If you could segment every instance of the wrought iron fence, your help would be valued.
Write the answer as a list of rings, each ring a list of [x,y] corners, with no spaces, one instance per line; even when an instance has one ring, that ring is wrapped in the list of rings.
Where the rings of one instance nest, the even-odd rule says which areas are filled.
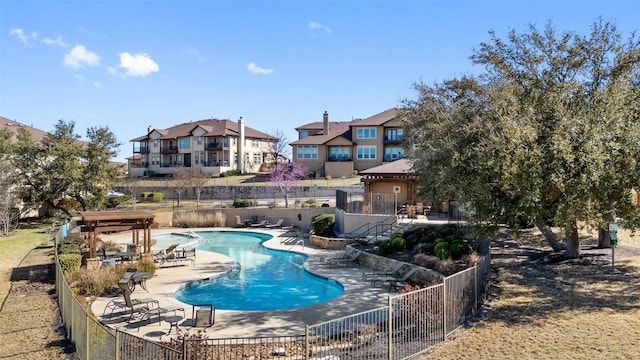
[[[298,336],[212,339],[187,337],[165,344],[154,342],[117,329],[113,330],[100,324],[77,300],[64,278],[56,253],[56,287],[61,315],[69,338],[75,344],[78,357],[83,360],[105,359],[128,360],[162,359],[209,360],[272,359],[368,359],[409,359],[423,353],[435,345],[444,342],[450,334],[464,324],[465,319],[473,316],[487,288],[491,258],[489,254],[482,257],[475,266],[446,278],[442,284],[390,297],[385,305],[371,310],[321,323],[306,326],[305,333]],[[56,246],[61,239],[61,231],[55,236]]]

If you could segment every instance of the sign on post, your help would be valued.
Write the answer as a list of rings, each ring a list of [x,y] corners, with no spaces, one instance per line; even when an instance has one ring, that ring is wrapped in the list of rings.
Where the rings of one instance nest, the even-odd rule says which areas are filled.
[[[616,246],[618,245],[617,228],[618,230],[617,223],[613,222],[612,222],[610,223],[609,224],[609,231],[611,243],[612,246]]]

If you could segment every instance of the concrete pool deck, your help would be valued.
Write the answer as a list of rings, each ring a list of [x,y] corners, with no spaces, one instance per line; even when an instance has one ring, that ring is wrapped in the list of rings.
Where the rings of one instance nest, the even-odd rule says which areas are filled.
[[[308,256],[304,267],[311,272],[337,281],[343,285],[345,291],[336,299],[320,304],[288,310],[266,311],[228,311],[216,309],[215,324],[211,327],[192,327],[192,306],[178,301],[172,294],[188,282],[206,279],[222,275],[229,270],[232,260],[223,255],[206,251],[198,251],[194,266],[187,262],[182,266],[157,268],[155,275],[146,282],[148,293],[138,287],[132,294],[132,299],[151,298],[158,301],[160,307],[175,306],[184,308],[185,314],[176,313],[184,318],[178,322],[181,333],[196,333],[203,330],[208,338],[285,336],[304,335],[305,323],[310,325],[385,306],[390,295],[386,286],[372,287],[370,283],[362,280],[362,274],[373,270],[361,267],[328,267],[321,264],[321,257],[329,257],[344,253],[340,251],[334,251],[309,247],[308,239],[292,236],[280,229],[224,228],[201,228],[193,231],[222,230],[234,230],[267,233],[274,237],[263,244],[271,248],[299,252]],[[108,302],[114,299],[122,300],[122,295],[116,298],[102,297],[96,299],[91,305],[92,312],[106,325],[155,340],[166,340],[168,336],[174,336],[175,331],[168,335],[170,324],[163,319],[174,314],[170,313],[162,316],[163,320],[158,324],[157,317],[153,317],[150,321],[137,322],[127,325],[127,316],[101,317]],[[116,242],[130,242],[131,234],[118,234],[102,235],[102,239]],[[157,229],[152,234],[158,234],[188,231],[183,229]]]

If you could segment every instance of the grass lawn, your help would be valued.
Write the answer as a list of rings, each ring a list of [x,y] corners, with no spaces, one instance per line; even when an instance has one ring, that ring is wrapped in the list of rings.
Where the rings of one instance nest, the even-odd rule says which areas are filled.
[[[274,184],[268,181],[268,176],[264,174],[257,175],[251,174],[249,175],[243,175],[226,177],[210,178],[205,186],[270,186]],[[300,180],[297,185],[302,186],[356,186],[361,185],[360,176],[352,176],[354,177],[337,178],[328,180],[326,179],[320,179]],[[139,179],[130,184],[121,183],[117,186],[130,186],[135,184],[135,186],[144,187],[172,186],[173,179],[168,178],[160,178],[156,179]]]

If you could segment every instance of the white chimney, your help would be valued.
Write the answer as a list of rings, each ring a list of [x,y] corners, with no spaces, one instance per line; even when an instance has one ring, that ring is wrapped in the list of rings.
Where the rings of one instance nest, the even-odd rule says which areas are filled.
[[[237,160],[238,158],[237,168],[241,173],[245,173],[244,162],[244,153],[245,131],[244,119],[241,116],[238,121],[238,129],[239,137],[237,147]]]
[[[323,118],[323,135],[328,135],[328,124],[329,116],[327,111],[324,111]]]

